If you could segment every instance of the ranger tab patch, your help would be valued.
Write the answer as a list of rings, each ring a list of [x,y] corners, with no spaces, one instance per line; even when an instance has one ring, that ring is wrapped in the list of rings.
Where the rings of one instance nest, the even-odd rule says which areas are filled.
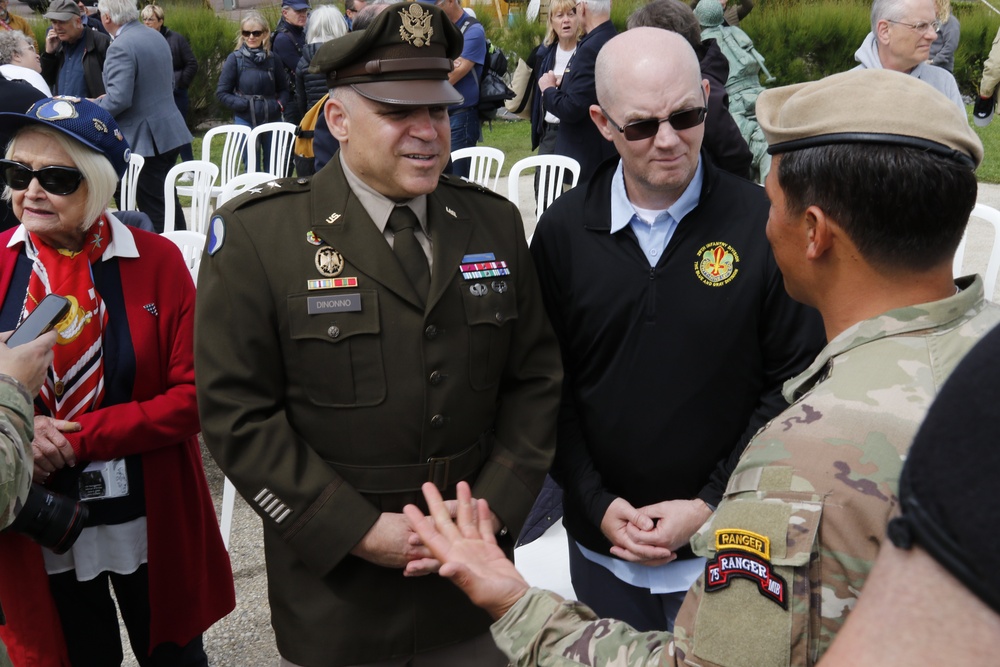
[[[717,551],[730,550],[734,549],[748,552],[769,561],[770,553],[769,538],[749,531],[738,529],[721,529],[715,531],[716,538],[715,542]]]

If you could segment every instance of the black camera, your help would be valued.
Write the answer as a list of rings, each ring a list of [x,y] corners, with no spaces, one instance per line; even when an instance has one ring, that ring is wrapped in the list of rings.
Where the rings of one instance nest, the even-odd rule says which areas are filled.
[[[63,554],[74,544],[83,528],[88,516],[88,510],[86,506],[69,497],[55,493],[38,484],[33,483],[23,506],[8,529],[23,534],[57,554]]]

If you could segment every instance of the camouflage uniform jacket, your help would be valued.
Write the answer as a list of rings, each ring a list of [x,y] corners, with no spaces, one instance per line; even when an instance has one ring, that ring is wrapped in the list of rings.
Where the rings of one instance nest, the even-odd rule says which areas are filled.
[[[8,526],[28,495],[33,468],[33,458],[30,446],[33,436],[33,421],[34,415],[31,398],[22,384],[10,376],[0,374],[0,529]],[[4,645],[0,642],[0,667],[9,667],[11,663]]]
[[[638,633],[624,623],[597,619],[587,607],[534,589],[492,627],[495,639],[516,665],[684,665],[742,667],[812,666],[829,645],[854,604],[884,536],[905,453],[932,400],[951,371],[977,340],[1000,321],[1000,307],[984,301],[981,278],[958,280],[961,293],[929,304],[897,309],[854,325],[832,340],[808,369],[785,384],[784,394],[792,405],[759,431],[744,452],[715,514],[691,540],[697,554],[707,557],[706,571],[690,590],[676,620],[675,637],[666,632]]]
[[[19,508],[27,496],[33,469],[33,461],[30,445],[33,435],[33,411],[31,399],[23,385],[10,376],[0,374],[0,529],[5,528],[14,520],[15,508]]]

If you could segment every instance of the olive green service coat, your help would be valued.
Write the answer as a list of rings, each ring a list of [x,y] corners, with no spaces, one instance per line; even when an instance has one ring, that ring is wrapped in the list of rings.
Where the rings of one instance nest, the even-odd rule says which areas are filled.
[[[281,656],[304,667],[365,663],[450,645],[488,631],[490,619],[448,581],[437,576],[403,578],[401,570],[380,567],[348,554],[383,512],[400,512],[405,503],[420,501],[419,483],[431,478],[449,495],[460,478],[470,481],[475,496],[487,499],[510,533],[502,539],[509,552],[551,463],[562,373],[558,347],[543,307],[520,216],[512,203],[479,187],[443,177],[426,205],[434,262],[426,310],[389,246],[349,187],[338,158],[311,179],[281,179],[230,202],[214,217],[198,283],[196,331],[196,376],[204,439],[223,471],[263,519],[272,622]],[[490,253],[509,269],[509,276],[464,278],[460,266]],[[349,286],[323,288],[314,281],[342,279]],[[344,267],[335,278],[329,274],[339,263]]]

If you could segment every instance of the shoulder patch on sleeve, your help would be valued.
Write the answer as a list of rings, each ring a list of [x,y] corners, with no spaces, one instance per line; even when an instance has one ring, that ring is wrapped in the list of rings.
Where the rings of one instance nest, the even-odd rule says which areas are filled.
[[[225,238],[225,222],[221,215],[214,215],[210,221],[209,226],[209,237],[207,247],[208,256],[212,256],[218,252],[223,246]]]

